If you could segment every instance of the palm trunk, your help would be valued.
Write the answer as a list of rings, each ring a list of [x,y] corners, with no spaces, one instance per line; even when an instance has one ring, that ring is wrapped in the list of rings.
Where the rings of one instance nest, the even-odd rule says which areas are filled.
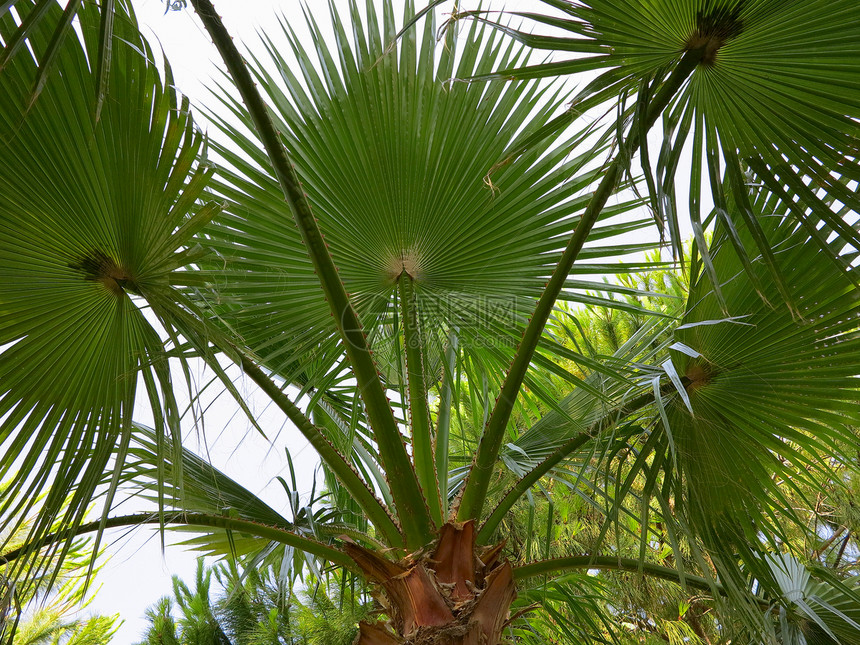
[[[497,645],[510,614],[510,606],[516,594],[512,568],[509,562],[500,559],[503,543],[480,551],[476,550],[474,521],[461,524],[448,523],[443,526],[433,549],[414,554],[398,564],[355,544],[347,544],[347,551],[369,580],[381,587],[377,596],[389,617],[388,623],[362,623],[355,645]]]

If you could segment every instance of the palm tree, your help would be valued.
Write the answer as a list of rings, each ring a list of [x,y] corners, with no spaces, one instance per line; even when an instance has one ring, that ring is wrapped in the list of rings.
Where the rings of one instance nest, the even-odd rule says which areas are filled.
[[[228,637],[217,616],[210,597],[212,571],[205,568],[202,559],[197,562],[194,589],[190,589],[178,576],[173,576],[172,583],[175,602],[181,613],[181,618],[177,621],[169,614],[173,603],[171,597],[163,597],[145,613],[150,624],[140,645],[157,645],[169,643],[181,643],[185,645],[230,645],[231,641]]]
[[[854,458],[857,360],[856,213],[860,19],[851,0],[653,0],[638,2],[544,0],[550,13],[523,16],[555,31],[552,35],[526,34],[476,10],[465,33],[434,49],[432,13],[398,24],[390,1],[331,17],[335,41],[329,46],[310,13],[313,53],[283,24],[285,47],[266,39],[267,60],[244,60],[208,0],[191,0],[227,68],[220,108],[211,107],[220,132],[206,145],[167,75],[162,81],[130,12],[123,6],[16,2],[20,25],[1,3],[0,146],[11,162],[0,167],[0,442],[0,477],[18,469],[0,512],[11,527],[22,521],[35,490],[48,493],[27,547],[4,553],[21,584],[45,566],[36,553],[47,544],[61,555],[75,533],[146,522],[201,530],[201,549],[292,561],[298,552],[360,573],[378,587],[387,622],[362,622],[358,643],[499,643],[516,595],[537,580],[580,569],[626,569],[727,597],[740,620],[762,635],[771,628],[769,602],[812,620],[822,612],[790,595],[773,565],[789,526],[807,525],[789,497],[837,480],[832,471]],[[285,517],[182,448],[170,363],[186,365],[201,358],[243,406],[221,362],[234,362],[307,438],[324,463],[329,506]],[[634,209],[644,202],[680,257],[676,176],[685,150],[692,151],[689,215],[695,238],[686,306],[670,338],[656,319],[608,356],[580,354],[545,330],[559,300],[594,303],[593,291],[631,292],[630,286],[606,286],[588,276],[631,268],[613,261],[644,246],[617,239],[648,224]],[[565,482],[603,517],[599,534],[586,553],[522,555],[505,550],[504,521],[519,500],[547,481]],[[110,514],[120,484],[141,484],[159,508],[152,516]],[[573,100],[557,87],[505,80],[590,72]],[[533,48],[577,53],[573,60],[534,64],[500,31]],[[52,45],[73,8],[83,36]],[[858,625],[840,609],[817,621],[831,631]],[[639,557],[625,558],[611,544],[632,533],[640,543]],[[86,524],[86,507],[98,490],[107,494],[101,518]],[[645,558],[653,539],[670,546],[670,565]],[[135,422],[137,392],[151,410],[153,429]],[[50,62],[54,70],[34,103],[33,83]],[[818,572],[856,603],[852,589]],[[567,360],[588,372],[584,378],[564,366]],[[659,121],[663,142],[648,135]]]

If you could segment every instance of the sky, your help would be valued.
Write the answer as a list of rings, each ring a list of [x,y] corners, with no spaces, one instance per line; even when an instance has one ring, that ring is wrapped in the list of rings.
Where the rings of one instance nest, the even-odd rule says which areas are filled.
[[[185,436],[192,447],[208,456],[216,466],[263,498],[277,510],[283,511],[286,499],[278,493],[279,486],[269,486],[275,476],[286,474],[283,450],[288,448],[296,467],[299,492],[308,496],[319,461],[298,431],[286,424],[281,414],[267,407],[265,397],[256,392],[252,384],[242,383],[239,388],[248,395],[253,409],[260,413],[263,429],[281,431],[273,446],[268,445],[224,396],[207,409],[205,430],[186,428]],[[124,622],[113,641],[122,645],[138,641],[146,627],[144,611],[164,595],[171,595],[171,576],[175,574],[191,583],[196,565],[196,556],[180,546],[168,546],[163,552],[158,531],[146,529],[129,532],[115,532],[105,537],[107,558],[95,580],[96,592],[86,612],[109,614],[119,613]],[[163,0],[132,0],[143,32],[156,52],[161,48],[170,62],[176,86],[192,100],[192,107],[207,102],[208,89],[219,76],[216,65],[220,58],[191,8],[165,13]],[[299,31],[303,22],[300,0],[219,0],[214,3],[235,40],[253,48],[259,40],[257,30],[273,24],[276,14],[283,14]],[[532,0],[518,0],[508,4],[524,11],[541,4]],[[308,0],[309,6],[325,11],[327,3],[322,0]],[[124,513],[134,509],[134,500],[129,500],[119,510]],[[194,377],[202,383],[207,376],[202,370]],[[145,418],[146,410],[139,410],[136,416]],[[344,0],[336,0],[335,5],[345,6]],[[205,123],[197,109],[198,123]],[[174,382],[183,382],[178,374]]]
[[[271,504],[275,509],[283,512],[286,498],[278,494],[280,486],[268,486],[277,475],[287,476],[283,449],[289,449],[296,469],[300,493],[308,497],[319,461],[298,431],[286,424],[281,414],[267,406],[267,399],[250,383],[239,381],[239,388],[247,397],[262,426],[274,440],[272,446],[262,438],[225,394],[213,403],[204,401],[206,425],[201,429],[185,425],[186,444],[210,458],[215,465]],[[120,615],[124,622],[114,639],[120,645],[136,642],[146,628],[145,610],[163,595],[171,595],[171,575],[177,575],[191,583],[196,565],[196,555],[180,546],[168,546],[163,552],[159,533],[153,529],[114,532],[106,537],[106,560],[95,580],[95,593],[85,612]],[[208,94],[206,88],[218,74],[215,65],[219,55],[190,8],[165,14],[163,0],[134,0],[133,4],[143,32],[156,52],[162,48],[171,64],[177,88],[192,99],[192,105],[204,102]],[[247,0],[242,2],[221,0],[216,6],[237,41],[255,42],[257,27],[271,20],[278,10],[291,19],[302,17],[297,1]],[[199,384],[212,376],[201,368],[195,377]],[[118,509],[124,513],[135,509],[131,499]],[[135,418],[146,420],[146,410],[138,410]],[[176,375],[174,382],[183,383],[182,375]],[[167,541],[178,539],[168,533]]]
[[[285,423],[279,413],[267,407],[265,397],[260,396],[250,384],[240,382],[239,388],[248,395],[252,408],[260,414],[261,425],[278,438],[270,445],[258,434],[225,395],[207,408],[204,429],[187,427],[186,436],[191,446],[210,457],[212,462],[280,511],[284,508],[285,498],[277,494],[278,486],[269,486],[273,478],[286,470],[283,449],[289,449],[298,472],[299,492],[308,495],[319,461],[299,433]],[[124,623],[114,641],[121,644],[136,642],[145,628],[144,611],[160,597],[171,593],[171,575],[175,574],[190,582],[195,568],[195,556],[180,547],[169,547],[163,553],[158,532],[150,530],[138,530],[129,535],[113,533],[105,540],[108,557],[96,579],[97,592],[87,611],[108,614],[120,613]],[[207,88],[219,75],[216,69],[217,52],[190,8],[165,14],[163,0],[132,0],[143,30],[156,52],[162,48],[171,64],[177,88],[191,98],[192,106],[207,102]],[[303,21],[299,0],[221,0],[215,5],[235,40],[253,46],[258,41],[257,29],[274,24],[275,13],[282,13],[292,25],[299,27]],[[510,0],[507,7],[526,10],[545,6],[534,0]],[[322,0],[308,0],[308,4],[325,12],[327,3]],[[135,506],[132,499],[119,510],[126,513]],[[204,383],[207,375],[202,369],[194,377]],[[335,4],[345,6],[344,0],[337,0]]]

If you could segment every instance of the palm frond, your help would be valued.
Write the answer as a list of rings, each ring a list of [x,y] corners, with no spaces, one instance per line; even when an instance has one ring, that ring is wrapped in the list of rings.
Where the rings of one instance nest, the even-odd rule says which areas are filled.
[[[860,596],[856,579],[850,579],[844,582],[838,580],[832,574],[822,569],[809,569],[790,554],[774,554],[767,557],[767,563],[782,593],[783,605],[778,608],[780,638],[782,643],[803,642],[824,645],[853,642],[860,633]]]
[[[172,273],[195,257],[189,246],[190,234],[218,211],[217,206],[197,203],[211,170],[195,163],[204,139],[192,126],[187,101],[179,101],[169,76],[163,81],[154,64],[151,50],[139,35],[130,14],[117,21],[109,98],[98,121],[92,119],[92,99],[100,83],[96,66],[100,24],[99,10],[86,4],[79,11],[82,39],[72,38],[57,53],[55,62],[63,82],[49,84],[36,106],[29,106],[30,85],[38,64],[29,53],[15,56],[0,75],[0,151],[7,162],[0,169],[0,227],[4,241],[0,254],[0,369],[3,384],[0,390],[0,477],[18,471],[0,506],[0,514],[11,526],[22,521],[40,491],[48,491],[40,518],[31,533],[35,542],[58,521],[67,526],[80,523],[106,468],[114,470],[104,510],[109,507],[132,434],[131,420],[138,383],[143,385],[162,438],[171,433],[178,447],[178,414],[163,341],[142,310],[140,297],[170,293]],[[45,20],[28,35],[36,51],[51,38],[50,25],[62,10],[51,2]],[[8,13],[0,19],[0,33],[7,44],[17,28]]]
[[[573,145],[584,141],[586,130],[546,154],[537,146],[513,158],[508,154],[546,121],[560,102],[553,90],[529,84],[442,84],[451,76],[489,70],[521,58],[519,50],[498,38],[491,39],[480,57],[482,30],[474,27],[462,42],[449,38],[441,55],[433,54],[434,23],[428,20],[420,37],[410,32],[387,55],[380,25],[365,25],[352,7],[353,39],[339,16],[333,16],[337,49],[329,49],[310,17],[320,69],[305,65],[298,76],[278,42],[285,40],[298,61],[311,57],[286,23],[280,36],[263,39],[272,61],[254,61],[260,87],[267,88],[280,131],[291,153],[341,276],[359,314],[380,367],[396,388],[399,359],[386,359],[396,339],[396,281],[404,271],[413,278],[416,303],[422,327],[426,370],[437,381],[449,330],[456,329],[464,348],[494,345],[501,349],[500,364],[510,352],[507,339],[494,336],[522,326],[553,262],[552,253],[576,224],[576,213],[588,200],[579,196],[596,175],[586,168],[589,155],[568,157]],[[207,231],[208,242],[228,264],[211,274],[219,292],[216,310],[272,368],[289,380],[306,369],[308,356],[329,358],[329,372],[337,371],[342,350],[337,347],[328,310],[318,299],[316,281],[295,230],[284,223],[285,208],[264,158],[241,130],[221,120],[221,127],[231,144],[249,156],[241,156],[220,144],[213,146],[228,162],[214,186],[231,204],[225,217]],[[616,255],[614,236],[645,226],[645,220],[622,222],[610,219],[637,205],[627,202],[606,213],[606,225],[593,241],[587,259],[594,262]],[[217,96],[247,125],[249,119],[225,91]]]
[[[755,256],[755,242],[742,234],[741,240],[753,258],[752,267],[758,277],[758,288],[748,276],[725,229],[719,226],[710,250],[723,297],[732,315],[726,318],[710,278],[704,274],[691,290],[687,311],[674,336],[680,347],[671,351],[671,363],[679,377],[674,394],[664,398],[660,447],[665,471],[664,496],[672,499],[676,513],[711,547],[731,561],[736,557],[761,564],[755,553],[780,536],[787,523],[802,523],[787,501],[789,490],[803,498],[804,490],[819,490],[823,481],[837,480],[830,468],[843,462],[841,446],[855,442],[851,427],[857,423],[856,382],[860,338],[857,333],[859,296],[844,268],[821,258],[818,247],[807,242],[807,231],[785,215],[785,209],[775,198],[753,193],[749,198],[801,317],[795,317],[784,307],[768,305],[757,292],[761,288],[770,300],[779,301],[779,289],[763,258]],[[846,248],[838,238],[831,243],[834,256],[843,256]],[[768,572],[755,571],[766,581]]]
[[[28,104],[32,106],[36,102],[57,65],[57,59],[64,47],[75,47],[74,23],[82,10],[83,0],[66,0],[62,13],[56,11],[56,3],[45,0],[5,0],[0,6],[0,19],[10,20],[13,8],[20,19],[15,28],[0,37],[0,75],[18,55],[29,55],[28,50],[33,51],[37,58],[37,66],[31,70]],[[122,20],[129,15],[133,15],[129,4],[122,0],[118,8],[116,0],[101,0],[98,4],[100,15],[98,46],[92,49],[90,58],[93,68],[97,70],[95,92],[90,96],[92,117],[98,121],[105,101],[112,65],[112,55],[115,30],[114,23],[117,18]],[[48,41],[43,40],[43,33],[52,33]]]
[[[733,197],[743,200],[742,179],[745,167],[752,164],[757,179],[778,194],[791,193],[791,215],[806,226],[810,239],[833,258],[833,253],[816,227],[822,224],[848,244],[858,245],[858,236],[852,225],[858,203],[851,183],[859,177],[856,142],[860,112],[859,55],[860,17],[852,0],[754,0],[686,1],[658,0],[633,4],[611,1],[542,0],[551,10],[545,13],[510,12],[541,28],[552,27],[561,35],[546,37],[493,21],[480,12],[466,13],[490,23],[534,49],[579,54],[578,58],[499,70],[479,78],[542,78],[592,70],[604,70],[575,96],[571,109],[571,119],[593,106],[630,92],[674,64],[683,53],[699,48],[704,55],[664,120],[664,138],[653,177],[645,147],[640,158],[649,184],[650,201],[659,226],[667,228],[676,252],[681,246],[676,190],[678,161],[693,139],[690,217],[703,248],[699,197],[703,182],[710,185],[714,203],[737,229],[746,228],[757,242],[753,250],[736,245],[751,278],[757,279],[750,265],[752,254],[764,258],[784,300],[789,292],[775,260],[769,256],[764,233],[742,201],[727,209],[729,194],[722,181],[723,169],[731,179]],[[710,264],[706,248],[701,259]]]

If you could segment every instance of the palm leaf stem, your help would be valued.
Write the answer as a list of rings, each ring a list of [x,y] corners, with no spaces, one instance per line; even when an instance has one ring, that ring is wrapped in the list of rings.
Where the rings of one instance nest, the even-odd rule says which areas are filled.
[[[546,474],[562,461],[589,441],[599,435],[603,430],[616,422],[653,403],[655,399],[653,392],[649,392],[632,401],[622,408],[609,411],[602,420],[594,424],[588,429],[572,437],[553,452],[518,481],[507,493],[480,528],[477,537],[478,544],[487,543],[502,520],[519,498],[523,495]],[[681,383],[689,380],[685,376]]]
[[[293,166],[282,143],[260,94],[240,53],[209,0],[192,0],[192,4],[221,55],[247,107],[297,225],[332,313],[365,405],[370,424],[375,431],[382,465],[389,479],[398,483],[391,488],[397,514],[401,521],[408,549],[416,549],[430,542],[434,532],[433,523],[416,474],[409,457],[357,314],[352,306]]]
[[[398,278],[398,287],[404,338],[407,378],[408,385],[407,390],[412,441],[412,454],[418,479],[423,489],[433,519],[438,527],[443,523],[440,490],[437,478],[431,433],[430,414],[428,404],[421,336],[414,290],[413,279],[404,270]]]
[[[387,545],[377,540],[369,534],[344,524],[322,524],[316,523],[313,530],[318,534],[324,534],[342,540],[346,537],[357,543],[363,543],[369,547],[381,551],[387,550]]]
[[[241,359],[241,368],[270,398],[296,426],[317,452],[328,468],[330,468],[345,489],[348,490],[387,543],[391,546],[402,544],[402,536],[398,528],[385,508],[352,466],[334,446],[284,392],[281,388],[268,377],[258,365],[243,355]]]
[[[619,152],[607,168],[603,178],[595,191],[538,302],[520,343],[484,431],[463,492],[457,515],[459,522],[480,517],[489,485],[512,411],[527,371],[549,316],[569,274],[591,231],[624,173],[630,158],[638,148],[643,138],[698,64],[704,53],[704,47],[686,51],[678,64],[649,105],[644,124],[633,123],[627,144],[619,145]]]
[[[516,581],[569,570],[590,569],[627,571],[662,579],[705,591],[718,593],[726,597],[730,593],[720,584],[701,576],[680,573],[677,569],[642,561],[637,558],[627,558],[612,556],[579,555],[538,561],[514,568],[513,574]],[[770,608],[772,603],[764,599],[756,598],[758,605],[764,609]]]
[[[458,350],[458,338],[453,329],[449,334],[445,357],[444,371],[440,390],[434,450],[435,454],[437,475],[441,488],[443,509],[447,514],[448,506],[448,479],[451,409],[453,394],[453,384],[456,355]]]
[[[174,525],[192,527],[207,527],[249,534],[283,544],[289,545],[343,567],[354,568],[355,564],[345,553],[333,547],[299,535],[285,529],[236,518],[200,513],[178,512],[164,515],[161,519],[157,514],[139,513],[112,517],[87,523],[68,529],[49,534],[36,541],[23,545],[0,556],[0,562],[9,563],[25,555],[52,544],[64,542],[74,537],[107,529],[130,526],[155,525]]]
[[[817,548],[813,552],[811,557],[812,561],[817,559],[845,532],[846,528],[845,526],[840,526],[836,531]]]
[[[680,582],[681,577],[676,569],[651,563],[643,562],[636,558],[626,558],[615,556],[599,556],[585,554],[537,561],[514,568],[514,580],[521,580],[569,570],[588,569],[614,570],[636,572],[675,582]],[[705,577],[685,575],[684,579],[688,585],[699,589],[711,591],[712,586]]]
[[[837,569],[847,547],[849,541],[852,536],[850,529],[845,535],[843,540],[832,566],[833,569]]]

